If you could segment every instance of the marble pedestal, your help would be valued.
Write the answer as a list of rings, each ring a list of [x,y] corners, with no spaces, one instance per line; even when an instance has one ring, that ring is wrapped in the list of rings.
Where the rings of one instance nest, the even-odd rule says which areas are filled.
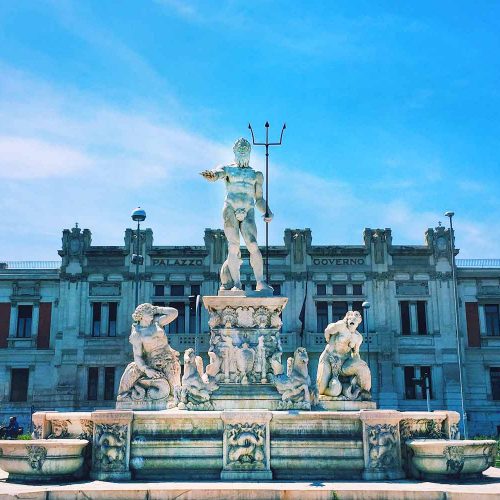
[[[280,316],[288,300],[286,297],[244,295],[245,292],[238,291],[231,294],[203,297],[203,302],[210,315],[209,324],[211,331],[209,354],[212,363],[207,366],[207,373],[216,381],[220,388],[211,394],[214,409],[248,408],[277,410],[281,397],[272,383],[273,377],[279,371],[283,372],[281,343],[279,330],[282,324]]]

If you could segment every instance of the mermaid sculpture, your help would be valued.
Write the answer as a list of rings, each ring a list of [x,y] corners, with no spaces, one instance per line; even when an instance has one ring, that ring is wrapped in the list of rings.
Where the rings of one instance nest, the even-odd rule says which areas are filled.
[[[169,400],[173,398],[175,387],[180,386],[180,372],[179,353],[170,346],[163,327],[177,319],[178,311],[170,307],[158,307],[148,303],[144,303],[138,306],[132,315],[133,321],[129,340],[133,348],[134,361],[127,366],[121,378],[117,400],[117,407],[121,408],[132,407],[158,408],[160,406],[167,407]]]

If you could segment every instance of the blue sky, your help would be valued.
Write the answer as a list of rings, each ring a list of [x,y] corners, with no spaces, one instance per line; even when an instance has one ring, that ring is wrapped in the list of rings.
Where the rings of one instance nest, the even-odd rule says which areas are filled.
[[[422,244],[426,228],[436,226],[445,210],[454,209],[460,257],[500,257],[499,151],[500,147],[500,4],[493,2],[416,2],[180,1],[55,1],[1,2],[0,11],[0,205],[3,215],[0,260],[56,260],[62,229],[72,227],[75,221],[92,230],[94,244],[122,245],[124,229],[131,225],[130,212],[137,204],[145,208],[158,245],[202,244],[204,227],[220,227],[223,184],[208,184],[197,172],[232,159],[231,145],[238,136],[246,135],[249,120],[261,138],[265,121],[271,122],[271,133],[278,134],[284,120],[288,124],[283,147],[271,152],[270,205],[276,216],[270,226],[271,244],[281,244],[284,228],[311,227],[315,244],[361,244],[363,227],[392,227],[394,244]],[[262,169],[262,151],[254,152],[253,164]]]

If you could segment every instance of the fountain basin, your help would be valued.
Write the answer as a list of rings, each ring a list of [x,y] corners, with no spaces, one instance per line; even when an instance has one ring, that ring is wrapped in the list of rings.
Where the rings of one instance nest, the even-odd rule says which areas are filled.
[[[84,451],[89,441],[80,439],[35,439],[33,440],[0,440],[0,469],[9,473],[8,481],[28,483],[46,482],[71,479],[82,467],[84,459]]]
[[[494,464],[497,444],[495,440],[456,440],[434,439],[416,439],[407,441],[406,445],[410,450],[411,462],[419,478],[433,480],[447,478],[467,478],[480,476],[485,470]]]

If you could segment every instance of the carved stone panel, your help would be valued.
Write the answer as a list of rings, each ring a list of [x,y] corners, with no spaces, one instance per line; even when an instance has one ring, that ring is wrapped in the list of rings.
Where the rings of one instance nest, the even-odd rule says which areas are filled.
[[[370,480],[399,479],[405,476],[401,466],[401,451],[399,425],[401,415],[399,412],[390,410],[361,410],[360,416],[363,426],[363,440],[365,467],[363,474],[363,479]]]
[[[273,416],[270,411],[224,411],[221,416],[224,423],[223,446],[223,470],[221,474],[221,480],[267,480],[272,479],[272,473],[270,469],[270,449],[269,422]]]
[[[130,411],[98,411],[92,413],[93,431],[92,463],[91,478],[101,480],[126,480],[131,478],[129,468],[131,423],[134,414]]]

